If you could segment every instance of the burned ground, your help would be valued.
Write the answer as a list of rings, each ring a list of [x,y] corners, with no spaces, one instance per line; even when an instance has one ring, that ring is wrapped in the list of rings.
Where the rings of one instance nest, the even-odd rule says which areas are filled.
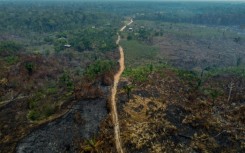
[[[245,97],[238,93],[243,92],[237,85],[235,88],[232,95],[231,101],[227,102],[227,97],[228,95],[226,86],[230,83],[231,80],[239,80],[240,86],[244,86],[244,78],[232,76],[223,75],[208,78],[198,89],[185,79],[181,78],[178,73],[168,69],[163,69],[149,75],[147,82],[135,84],[130,100],[128,101],[120,107],[121,135],[123,139],[125,150],[128,152],[191,152],[240,152],[244,151],[244,141],[243,137],[244,133],[244,114],[242,110],[244,110],[244,103],[237,103],[236,97],[244,98]],[[146,91],[150,93],[153,83],[161,96],[157,97],[152,95],[151,96],[140,96],[139,91]],[[215,88],[223,92],[213,99],[207,91]],[[124,101],[123,98],[125,92],[122,88],[119,92],[118,97],[119,102]],[[159,74],[163,73],[165,77],[161,77],[163,81],[161,85],[159,82]],[[192,92],[194,87],[197,92]],[[142,95],[146,93],[142,92]]]

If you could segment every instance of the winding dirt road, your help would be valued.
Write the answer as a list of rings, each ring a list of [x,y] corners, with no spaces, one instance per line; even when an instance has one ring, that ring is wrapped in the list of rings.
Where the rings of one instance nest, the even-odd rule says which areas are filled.
[[[123,49],[119,44],[121,39],[120,35],[118,33],[118,38],[116,42],[117,45],[119,45],[120,59],[119,58],[119,63],[120,67],[118,71],[114,76],[114,83],[113,87],[111,91],[112,94],[111,95],[112,115],[112,119],[114,126],[114,133],[116,148],[118,153],[123,153],[122,145],[120,137],[120,128],[118,118],[117,107],[116,102],[116,98],[117,88],[120,78],[120,77],[123,72],[125,67],[124,60],[124,53]],[[133,23],[133,22],[132,18],[131,21],[126,25],[121,28],[120,31],[124,31],[125,28],[129,25]]]

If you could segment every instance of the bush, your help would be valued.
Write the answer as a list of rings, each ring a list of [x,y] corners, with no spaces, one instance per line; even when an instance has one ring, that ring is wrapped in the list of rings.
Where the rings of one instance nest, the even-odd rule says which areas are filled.
[[[61,39],[57,39],[54,44],[54,49],[56,53],[58,53],[64,50],[65,49],[64,45],[67,44],[67,40],[64,38],[59,38]]]
[[[180,69],[177,69],[177,73],[180,78],[186,80],[190,81],[196,79],[197,79],[197,74],[195,72],[191,71],[184,70]]]
[[[51,44],[52,42],[53,44],[55,39],[49,36],[47,37],[45,37],[44,40],[46,43],[50,43]]]
[[[34,66],[33,62],[26,62],[25,65],[26,70],[28,71],[29,75],[32,75],[34,67]]]
[[[53,113],[54,115],[55,110],[55,106],[53,105],[48,104],[44,106],[43,111],[45,117],[48,117],[52,115]]]
[[[132,40],[134,38],[130,35],[128,35],[127,38],[127,40]]]
[[[207,88],[209,89],[204,89],[204,94],[210,97],[211,98],[213,103],[214,103],[217,98],[222,94],[221,91],[220,91],[216,89]]]
[[[19,44],[13,41],[1,41],[0,44],[0,53],[3,52],[16,52],[22,49],[23,47]]]
[[[55,112],[55,107],[56,109],[55,105],[51,104],[47,104],[43,106],[39,108],[40,107],[33,109],[32,109],[28,112],[27,117],[30,120],[34,121],[43,119],[48,117],[54,114]]]
[[[227,67],[223,68],[216,68],[209,71],[208,70],[207,76],[209,77],[216,76],[222,74],[237,75],[243,77],[245,77],[245,70],[244,65],[240,65],[240,66]]]
[[[108,72],[114,69],[115,67],[115,63],[113,61],[109,60],[97,60],[96,62],[92,64],[88,67],[86,69],[84,75],[89,78],[93,79],[98,76],[106,72]]]
[[[181,80],[188,83],[189,85],[189,86],[193,87],[194,90],[196,90],[200,88],[202,84],[202,78],[199,77],[197,73],[193,71],[184,70],[180,69],[175,70],[177,71],[177,75],[179,76]]]
[[[40,118],[40,114],[36,111],[34,110],[30,110],[28,114],[27,115],[28,119],[29,119],[33,121],[34,121]]]
[[[74,85],[72,80],[67,72],[64,72],[62,76],[61,76],[59,80],[60,80],[60,83],[61,85],[66,87],[69,91],[73,90]]]
[[[46,96],[41,92],[37,92],[34,97],[31,98],[28,104],[30,109],[34,109],[39,107],[39,106],[38,102]]]
[[[49,93],[47,94],[52,94],[48,92],[58,92],[55,90],[57,90],[56,88],[52,88],[52,91],[40,91],[35,94],[35,96],[34,96],[30,99],[28,103],[29,109],[29,111],[27,115],[27,118],[33,121],[41,120],[50,116],[54,114],[57,107],[56,107],[55,103],[52,103],[52,100],[48,98],[48,96],[45,92]]]
[[[18,63],[19,57],[17,56],[10,55],[12,56],[7,56],[5,59],[5,61],[9,64],[15,64],[17,61]]]

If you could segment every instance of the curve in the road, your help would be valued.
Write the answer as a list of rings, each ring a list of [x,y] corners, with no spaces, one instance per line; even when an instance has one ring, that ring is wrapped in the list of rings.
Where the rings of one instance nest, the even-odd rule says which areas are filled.
[[[120,54],[119,65],[120,66],[118,71],[114,76],[114,84],[112,88],[111,102],[112,108],[112,119],[114,126],[114,133],[116,148],[118,153],[123,153],[122,145],[120,137],[120,128],[118,118],[117,107],[116,102],[116,98],[117,88],[121,75],[123,72],[125,67],[124,60],[124,53],[123,49],[119,44],[121,39],[120,35],[118,33],[118,38],[116,42],[117,45],[119,45],[119,49]],[[132,19],[129,23],[121,28],[120,31],[124,31],[125,28],[129,25],[133,23],[133,21]]]

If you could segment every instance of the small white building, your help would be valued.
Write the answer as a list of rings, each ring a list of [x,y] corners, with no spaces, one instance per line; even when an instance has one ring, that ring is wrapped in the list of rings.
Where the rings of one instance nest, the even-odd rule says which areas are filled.
[[[72,46],[69,44],[65,44],[64,47],[70,48]]]
[[[133,27],[132,29],[130,26],[129,31],[133,31]]]

